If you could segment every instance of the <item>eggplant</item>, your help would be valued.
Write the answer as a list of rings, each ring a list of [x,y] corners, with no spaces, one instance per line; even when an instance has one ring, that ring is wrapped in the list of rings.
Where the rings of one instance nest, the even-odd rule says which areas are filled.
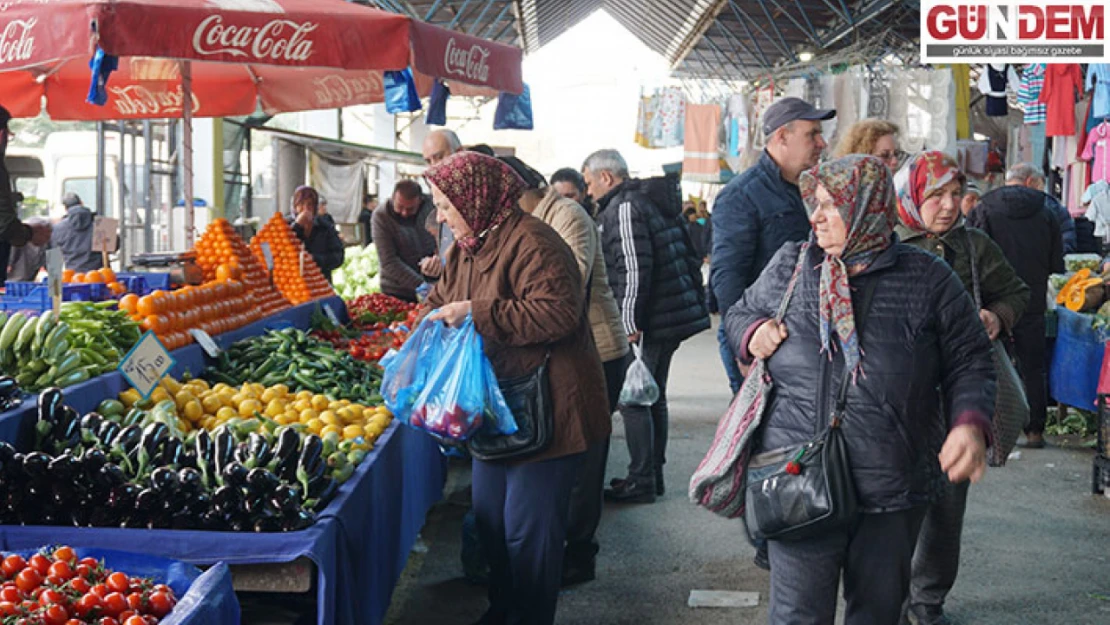
[[[310,492],[309,484],[323,475],[325,464],[322,459],[323,443],[321,439],[313,435],[305,438],[295,472],[295,477],[302,487],[305,494]]]
[[[87,524],[92,527],[107,527],[119,525],[120,517],[119,513],[112,509],[106,508],[97,508],[92,511]]]
[[[334,480],[329,478],[325,483],[324,488],[312,499],[305,502],[305,507],[316,511],[323,510],[328,504],[334,496],[338,489],[339,484]]]
[[[213,440],[214,448],[214,471],[217,476],[222,475],[224,469],[233,459],[233,453],[235,445],[235,439],[230,429],[225,425],[216,430],[216,434]]]
[[[139,512],[151,513],[157,511],[161,511],[163,501],[160,493],[152,488],[148,488],[140,491],[135,499],[134,509]]]
[[[172,469],[165,467],[159,467],[152,472],[150,478],[150,483],[153,490],[161,495],[172,495],[176,493],[178,489],[178,481],[176,472]]]
[[[256,520],[253,527],[254,531],[258,533],[269,533],[281,531],[282,527],[280,519],[276,517],[266,516]]]
[[[237,462],[245,466],[249,464],[251,459],[249,443],[243,442],[235,446],[232,454],[233,462]]]
[[[111,421],[104,420],[96,430],[96,436],[102,445],[107,446],[112,446],[123,429],[120,425]]]
[[[217,489],[213,495],[212,499],[214,508],[222,514],[227,515],[241,512],[243,503],[241,491],[235,487],[225,485]]]
[[[51,461],[51,457],[44,453],[35,451],[29,453],[24,456],[22,466],[24,474],[31,480],[37,480],[46,479],[48,472],[48,466]]]
[[[200,515],[212,509],[213,505],[212,497],[206,493],[198,493],[192,497],[187,506],[190,511],[196,515]]]
[[[184,445],[183,450],[179,458],[178,464],[179,468],[191,468],[199,470],[195,453],[189,449],[190,445]]]
[[[168,427],[164,423],[156,422],[149,424],[143,429],[139,444],[139,447],[145,452],[148,459],[154,458],[158,449],[170,436]]]
[[[55,416],[55,421],[53,434],[56,439],[65,439],[71,425],[76,425],[79,429],[80,423],[80,416],[74,409],[69,406],[62,405],[58,409]]]
[[[15,379],[10,376],[0,376],[0,398],[7,399],[15,397],[19,392],[19,387]]]
[[[64,398],[61,389],[55,387],[51,387],[41,392],[38,398],[37,407],[37,412],[38,420],[48,422],[53,426],[56,420],[56,416]]]
[[[291,513],[299,510],[302,502],[300,492],[295,488],[282,483],[272,491],[270,499],[271,506],[275,509],[284,513]]]
[[[253,497],[268,497],[280,484],[278,478],[271,472],[265,469],[259,468],[255,468],[250,471],[247,477],[247,486],[249,494]]]
[[[24,454],[16,452],[12,456],[4,466],[5,475],[12,480],[22,480],[26,477],[23,470],[23,466]]]
[[[291,482],[296,480],[296,471],[300,441],[300,435],[292,428],[284,428],[278,438],[277,444],[274,449],[268,468],[276,474],[282,481]]]
[[[313,514],[303,510],[301,510],[291,516],[284,517],[281,522],[281,527],[282,531],[298,531],[309,528],[315,522],[315,518]]]
[[[81,428],[96,432],[99,428],[101,424],[105,421],[103,416],[96,412],[90,412],[82,417],[80,421]]]
[[[17,453],[15,448],[9,443],[0,441],[0,466],[1,466],[12,460]]]
[[[142,429],[137,425],[132,425],[121,429],[111,444],[114,450],[118,450],[128,454],[138,446],[143,433]]]
[[[199,525],[201,529],[212,531],[218,531],[224,529],[226,526],[222,515],[214,509],[212,509],[201,514],[199,518]]]
[[[64,483],[53,483],[51,487],[52,502],[55,507],[62,508],[71,506],[77,498],[76,492],[72,485]]]
[[[77,474],[84,465],[70,454],[68,450],[65,453],[55,458],[49,462],[47,469],[52,481],[56,484],[59,483],[69,483]]]
[[[202,429],[197,434],[194,440],[194,450],[196,458],[196,466],[200,470],[203,480],[205,486],[211,488],[215,486],[214,471],[215,471],[214,460],[214,444],[207,430]]]
[[[180,486],[180,490],[183,494],[190,495],[200,493],[202,489],[202,476],[198,470],[191,468],[183,468],[178,471],[177,476],[177,480]]]
[[[221,475],[223,480],[223,484],[238,488],[246,487],[249,471],[243,465],[238,462],[232,462],[225,467]]]
[[[178,468],[184,451],[184,447],[181,441],[173,437],[169,437],[164,443],[158,464],[165,467]]]
[[[252,432],[249,436],[248,440],[250,459],[247,466],[252,469],[257,467],[266,468],[269,463],[271,456],[271,449],[270,442],[261,434],[257,432]]]
[[[107,456],[104,451],[98,448],[92,448],[86,450],[81,457],[81,463],[89,476],[95,475],[101,468],[107,464],[108,460]]]
[[[247,520],[237,515],[230,515],[224,517],[225,524],[228,529],[233,532],[243,532],[253,525],[249,525]]]
[[[99,473],[98,480],[109,489],[113,489],[120,485],[127,483],[127,478],[122,469],[117,465],[113,463],[108,463],[101,467]]]

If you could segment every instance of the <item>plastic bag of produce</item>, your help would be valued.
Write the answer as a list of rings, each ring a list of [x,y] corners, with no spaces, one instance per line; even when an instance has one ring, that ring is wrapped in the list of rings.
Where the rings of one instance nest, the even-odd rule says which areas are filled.
[[[637,344],[633,344],[634,360],[627,370],[625,381],[620,394],[619,400],[621,404],[628,406],[651,406],[659,399],[659,388],[642,357],[641,347]]]
[[[443,352],[445,345],[444,334],[445,326],[438,322],[429,322],[426,317],[416,328],[399,350],[391,350],[379,361],[384,370],[380,393],[386,406],[395,417],[406,423],[410,422],[410,416],[414,403],[424,388],[438,357]]]
[[[517,425],[499,389],[492,366],[484,354],[481,336],[477,332],[471,318],[467,318],[460,328],[444,328],[445,345],[443,351],[437,354],[429,354],[429,358],[435,365],[413,407],[409,421],[412,426],[429,432],[449,444],[465,441],[484,426],[491,433],[507,435],[517,432]]]

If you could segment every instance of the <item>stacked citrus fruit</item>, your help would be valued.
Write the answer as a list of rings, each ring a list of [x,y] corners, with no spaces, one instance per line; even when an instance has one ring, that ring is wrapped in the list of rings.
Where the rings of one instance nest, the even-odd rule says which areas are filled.
[[[275,214],[251,241],[251,249],[259,262],[265,262],[261,244],[268,243],[274,260],[273,281],[284,297],[294,304],[301,304],[311,300],[334,295],[334,291],[327,281],[310,255],[306,253],[302,244],[280,214]]]
[[[120,296],[127,292],[127,288],[122,283],[118,282],[113,270],[109,266],[98,270],[92,270],[86,273],[77,273],[70,269],[63,270],[63,283],[101,284],[105,284],[113,296]]]
[[[221,218],[213,221],[196,243],[197,263],[203,271],[206,280],[211,281],[229,280],[242,282],[252,306],[260,312],[259,317],[269,316],[288,307],[288,303],[274,287],[267,276],[264,264],[253,256],[247,245],[226,219]]]
[[[203,330],[210,335],[215,335],[238,328],[258,320],[262,317],[261,311],[255,304],[242,282],[234,280],[217,280],[197,286],[188,286],[169,292],[158,290],[141,297],[129,293],[119,299],[119,308],[125,311],[146,330],[153,331],[168,349],[176,349],[195,341],[188,331],[195,328]]]

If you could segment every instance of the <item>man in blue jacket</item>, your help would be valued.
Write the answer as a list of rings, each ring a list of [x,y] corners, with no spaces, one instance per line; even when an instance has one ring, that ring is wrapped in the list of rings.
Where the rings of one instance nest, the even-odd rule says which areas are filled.
[[[715,200],[713,220],[710,282],[722,316],[740,299],[744,292],[758,277],[775,252],[786,242],[807,240],[810,232],[810,225],[797,184],[801,173],[815,166],[827,145],[822,135],[821,121],[832,119],[836,114],[836,110],[819,110],[801,99],[789,97],[778,100],[768,108],[763,117],[765,149],[758,163],[728,183]],[[721,323],[718,337],[722,359],[734,393],[739,390],[742,378]]]

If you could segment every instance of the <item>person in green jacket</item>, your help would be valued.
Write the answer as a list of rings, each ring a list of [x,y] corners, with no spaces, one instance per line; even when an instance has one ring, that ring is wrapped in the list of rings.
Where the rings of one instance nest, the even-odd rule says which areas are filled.
[[[992,341],[1009,332],[1024,313],[1030,297],[1030,289],[1016,274],[999,247],[983,232],[966,225],[960,209],[965,180],[954,159],[938,150],[913,156],[895,177],[900,224],[895,229],[902,242],[944,258],[974,297],[972,262],[977,266],[980,293],[980,318]],[[958,572],[961,536],[969,482],[949,484],[945,498],[930,506],[920,532],[912,563],[912,576],[905,622],[914,625],[944,625],[951,622],[943,611],[944,600],[954,584]]]

